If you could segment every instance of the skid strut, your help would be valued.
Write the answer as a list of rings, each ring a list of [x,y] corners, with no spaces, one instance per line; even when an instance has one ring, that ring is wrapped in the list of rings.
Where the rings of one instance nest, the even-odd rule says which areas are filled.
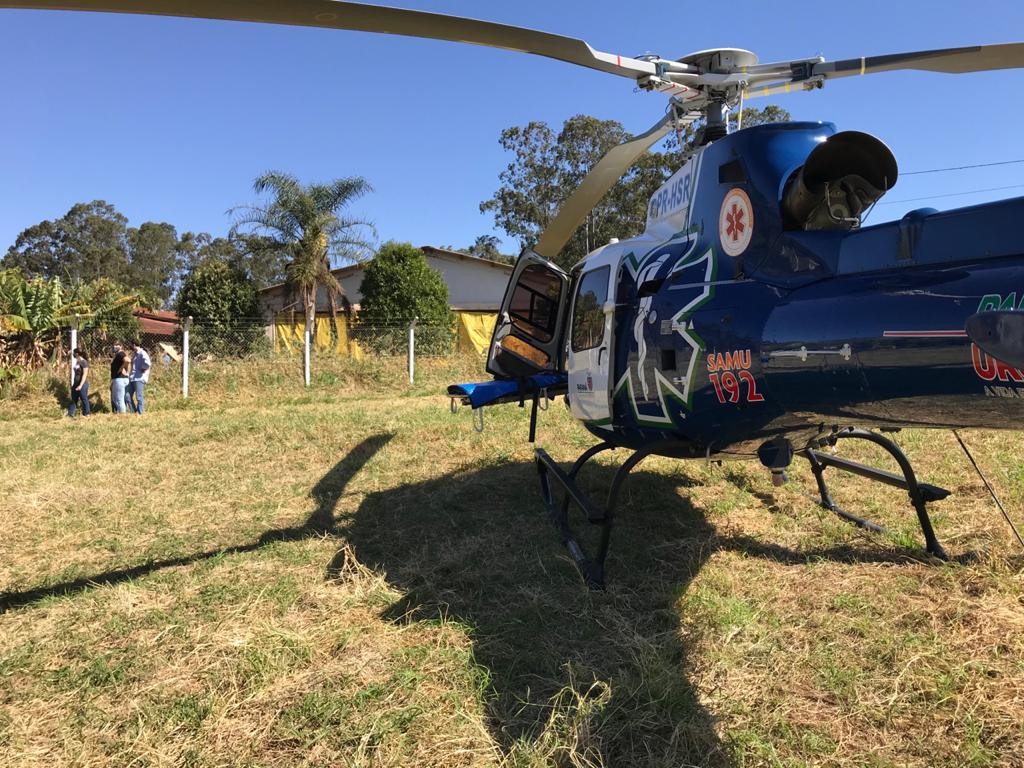
[[[942,560],[949,560],[948,556],[936,538],[927,509],[927,503],[947,498],[950,491],[927,483],[919,483],[908,458],[894,442],[876,433],[865,430],[849,428],[837,432],[818,442],[818,446],[833,445],[840,439],[859,439],[874,443],[888,452],[896,461],[900,468],[902,475],[875,468],[810,448],[800,452],[809,462],[817,483],[821,498],[820,505],[848,522],[871,531],[885,532],[882,526],[841,509],[832,499],[824,478],[824,471],[831,467],[879,482],[907,490],[911,503],[916,511],[928,553]]]
[[[578,485],[576,479],[583,466],[594,456],[604,451],[616,448],[612,443],[603,442],[590,448],[577,459],[570,470],[566,472],[541,448],[535,449],[536,463],[540,481],[542,498],[547,512],[558,529],[560,537],[589,589],[600,590],[605,587],[605,562],[609,548],[611,531],[618,497],[622,484],[630,472],[645,458],[655,452],[658,446],[654,445],[636,451],[618,468],[613,479],[604,508],[598,507]],[[602,527],[596,556],[590,557],[569,525],[569,510],[571,502],[575,502],[582,512],[587,522]],[[551,481],[553,477],[566,492],[559,505],[552,491]]]

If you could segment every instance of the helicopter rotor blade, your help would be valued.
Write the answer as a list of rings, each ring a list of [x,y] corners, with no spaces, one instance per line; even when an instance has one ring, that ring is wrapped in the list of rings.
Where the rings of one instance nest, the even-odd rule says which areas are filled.
[[[533,250],[539,255],[548,259],[556,257],[595,205],[646,152],[678,125],[692,122],[700,117],[700,112],[673,115],[671,111],[647,131],[619,144],[604,155],[560,208],[554,219],[547,226]]]
[[[748,68],[744,71],[749,86],[743,93],[743,98],[757,98],[821,87],[826,80],[890,71],[913,70],[952,74],[957,74],[1024,67],[1024,43],[1007,43],[956,48],[921,51],[830,61],[811,59],[789,62],[791,72],[788,76],[780,71],[785,62]]]
[[[539,55],[635,80],[656,73],[656,66],[652,62],[595,50],[583,40],[526,28],[450,15],[334,0],[153,0],[0,0],[0,8],[19,9],[106,12],[240,21],[382,33],[474,44]]]
[[[919,70],[953,74],[1024,67],[1024,43],[1007,43],[921,51],[821,62],[811,68],[810,76],[824,75],[827,79],[896,70]]]

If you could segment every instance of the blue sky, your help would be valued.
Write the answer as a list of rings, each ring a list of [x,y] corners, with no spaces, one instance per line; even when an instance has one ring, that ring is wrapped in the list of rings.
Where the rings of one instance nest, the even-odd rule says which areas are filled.
[[[0,126],[0,252],[28,225],[61,215],[75,202],[101,198],[113,203],[135,226],[146,220],[169,221],[179,229],[225,234],[231,222],[226,209],[253,201],[252,179],[269,168],[290,171],[306,182],[361,174],[376,188],[351,211],[375,223],[380,238],[463,247],[482,234],[503,235],[477,206],[494,192],[508,159],[497,144],[501,129],[536,119],[557,126],[577,112],[620,120],[631,132],[643,131],[663,114],[664,97],[635,92],[627,80],[532,56],[463,45],[370,34],[152,17],[0,10],[0,90],[6,104]],[[600,0],[527,0],[501,4],[456,0],[400,0],[396,5],[523,25],[581,38],[600,50],[630,55],[651,51],[670,59],[713,46],[749,48],[766,61],[821,55],[838,58],[973,44],[1024,40],[1024,4],[1016,2],[862,2],[856,5],[751,2],[635,4]],[[772,98],[799,119],[819,119],[875,134],[892,148],[903,171],[1024,158],[1020,140],[1024,69],[973,75],[893,73],[835,81],[821,91]],[[883,202],[1024,183],[1024,164],[961,172],[903,177]],[[944,209],[1024,193],[1021,189],[878,206],[870,221],[883,221],[925,204]]]

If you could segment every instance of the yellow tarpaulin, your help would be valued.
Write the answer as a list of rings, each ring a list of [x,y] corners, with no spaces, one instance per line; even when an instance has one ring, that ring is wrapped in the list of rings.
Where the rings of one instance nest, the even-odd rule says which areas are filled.
[[[363,356],[363,351],[358,344],[349,338],[348,325],[348,318],[342,314],[336,318],[335,335],[331,331],[331,318],[318,316],[315,320],[311,343],[314,349],[319,352],[333,351],[340,356],[351,356],[360,360]],[[289,319],[275,322],[274,338],[276,352],[301,352],[304,344],[304,321],[293,322]]]
[[[458,336],[457,345],[458,352],[466,354],[471,353],[483,354],[488,351],[497,317],[496,313],[490,312],[477,312],[464,311],[456,312]]]
[[[494,312],[455,311],[457,334],[456,351],[461,354],[485,354],[489,347],[497,316]],[[348,317],[340,314],[337,318],[336,334],[331,334],[331,318],[326,316],[316,316],[311,346],[318,352],[333,351],[340,356],[350,356],[361,360],[365,353],[356,342],[350,339]],[[290,352],[301,353],[303,347],[304,321],[300,319],[294,320],[289,316],[275,322],[274,330],[275,350],[279,352]]]

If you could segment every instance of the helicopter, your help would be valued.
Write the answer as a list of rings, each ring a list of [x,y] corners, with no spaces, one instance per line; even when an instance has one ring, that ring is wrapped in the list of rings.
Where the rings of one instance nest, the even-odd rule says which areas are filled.
[[[618,494],[629,473],[649,455],[704,460],[749,459],[760,461],[780,485],[795,458],[808,461],[817,483],[821,506],[864,528],[880,532],[881,526],[841,509],[831,498],[824,472],[833,468],[907,490],[930,556],[949,559],[934,531],[926,505],[947,497],[950,491],[918,480],[909,459],[886,434],[904,428],[1015,428],[1024,414],[1024,269],[1024,244],[1013,225],[1024,216],[1024,197],[947,211],[913,209],[900,220],[864,227],[864,217],[899,178],[895,157],[880,139],[823,122],[778,122],[730,132],[728,114],[750,98],[821,89],[832,80],[902,69],[958,74],[1024,67],[1024,43],[973,46],[834,60],[819,57],[764,63],[751,51],[728,48],[703,50],[675,59],[605,53],[578,39],[494,22],[336,0],[42,0],[0,1],[0,8],[94,11],[192,17],[376,32],[468,43],[539,55],[624,78],[634,87],[667,97],[667,111],[653,126],[609,151],[572,192],[536,243],[519,255],[504,296],[485,365],[493,380],[449,386],[452,408],[468,404],[482,429],[485,406],[531,402],[530,441],[534,442],[539,412],[558,396],[597,441],[565,471],[541,448],[534,449],[543,502],[588,587],[602,589]],[[636,161],[663,138],[698,122],[703,125],[683,164],[650,198],[644,232],[599,247],[566,272],[553,262],[587,214]],[[584,465],[598,454],[618,447],[632,452],[615,473],[606,501],[598,506],[576,481]],[[899,474],[853,461],[828,450],[850,439],[871,442],[888,452],[899,466]],[[600,532],[598,550],[588,554],[568,519],[573,503]],[[565,491],[558,502],[552,482]]]

